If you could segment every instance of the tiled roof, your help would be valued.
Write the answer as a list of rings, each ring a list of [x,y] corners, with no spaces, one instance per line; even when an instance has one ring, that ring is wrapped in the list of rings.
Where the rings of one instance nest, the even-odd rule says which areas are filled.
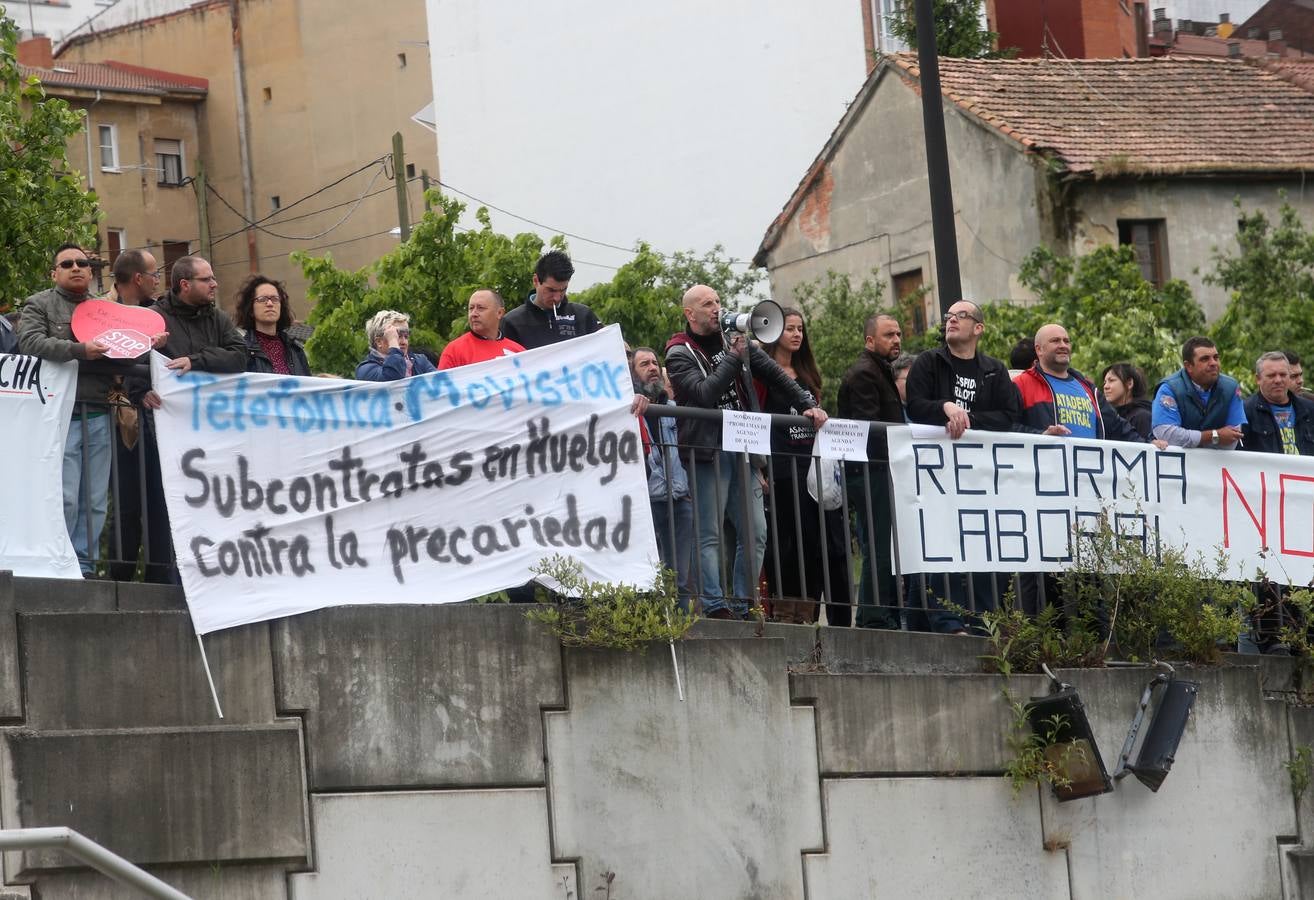
[[[1166,57],[1138,59],[1012,59],[971,60],[943,58],[939,60],[942,93],[960,109],[1030,152],[1047,157],[1068,177],[1089,177],[1280,173],[1314,170],[1314,93],[1268,67],[1303,64],[1275,62],[1263,66],[1241,60]],[[894,71],[918,89],[919,69],[915,53],[884,56],[767,232],[754,260],[760,265],[858,117],[874,113],[866,108],[879,80]]]
[[[208,79],[110,61],[103,63],[65,63],[57,60],[57,65],[50,69],[27,66],[19,66],[23,77],[34,75],[43,83],[50,86],[156,95],[172,93],[194,94],[203,97],[208,91]]]
[[[1264,64],[1265,68],[1288,81],[1314,93],[1314,58],[1304,60],[1267,60]]]
[[[1238,60],[1169,58],[1072,60],[1055,59],[997,60],[941,59],[942,92],[959,107],[1032,151],[1052,156],[1072,175],[1250,173],[1314,170],[1314,94],[1265,69]],[[917,57],[900,53],[891,63],[911,80],[918,77]]]

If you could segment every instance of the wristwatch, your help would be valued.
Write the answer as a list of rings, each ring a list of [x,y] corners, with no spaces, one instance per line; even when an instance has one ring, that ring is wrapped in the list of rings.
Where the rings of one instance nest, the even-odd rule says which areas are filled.
[[[1211,445],[1217,447],[1220,441],[1218,429],[1212,429]]]

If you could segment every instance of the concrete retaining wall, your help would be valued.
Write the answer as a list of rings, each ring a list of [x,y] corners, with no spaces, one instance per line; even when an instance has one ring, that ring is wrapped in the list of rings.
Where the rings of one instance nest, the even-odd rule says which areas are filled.
[[[1314,897],[1314,799],[1293,799],[1287,763],[1314,740],[1314,710],[1289,703],[1301,679],[1290,661],[1237,659],[1225,668],[1183,672],[1202,686],[1171,773],[1157,794],[1129,777],[1111,794],[1061,805],[1036,784],[1016,792],[1004,776],[1012,718],[999,677],[976,674],[984,642],[976,639],[716,622],[699,623],[692,640],[638,654],[563,649],[515,606],[345,607],[212,635],[205,642],[227,718],[216,717],[189,622],[177,593],[144,586],[16,581],[0,573],[0,822],[5,828],[67,824],[148,868],[196,898],[599,898],[636,898],[1099,897],[1211,898]],[[3,896],[98,900],[136,895],[52,852],[5,853]],[[1079,689],[1107,766],[1111,771],[1149,671],[1120,668],[1059,673]],[[1018,699],[1046,692],[1047,679],[1020,675],[1006,684]]]

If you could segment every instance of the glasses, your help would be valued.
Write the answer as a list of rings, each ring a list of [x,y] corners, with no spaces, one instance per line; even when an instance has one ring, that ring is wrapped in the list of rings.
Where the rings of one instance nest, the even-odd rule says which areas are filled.
[[[951,311],[943,314],[943,322],[947,324],[952,321],[958,319],[964,319],[976,322],[982,321],[968,312],[957,312]]]
[[[273,296],[255,297],[254,302],[258,303],[273,304],[277,304],[281,303],[281,299],[278,295]]]
[[[64,269],[71,269],[75,267],[80,268],[88,268],[91,264],[88,259],[83,258],[81,259],[67,259],[59,262],[57,267]]]
[[[217,278],[214,276],[206,276],[208,277],[186,278],[180,280],[190,281],[212,283],[217,283]]]

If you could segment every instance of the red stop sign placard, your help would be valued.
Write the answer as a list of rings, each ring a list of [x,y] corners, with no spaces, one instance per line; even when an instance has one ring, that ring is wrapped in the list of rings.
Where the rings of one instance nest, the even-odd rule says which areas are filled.
[[[74,336],[82,342],[99,342],[106,347],[106,356],[118,359],[135,359],[151,349],[151,336],[165,331],[165,323],[159,313],[151,309],[120,304],[101,299],[91,299],[78,304],[72,317],[71,326]]]

